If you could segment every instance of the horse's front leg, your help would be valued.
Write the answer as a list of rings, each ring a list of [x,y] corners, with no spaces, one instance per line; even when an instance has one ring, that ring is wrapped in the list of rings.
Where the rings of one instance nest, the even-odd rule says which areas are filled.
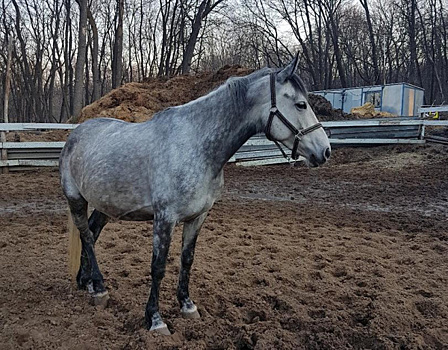
[[[189,283],[191,266],[193,264],[195,248],[196,243],[199,232],[207,216],[207,212],[202,214],[193,220],[188,222],[185,222],[183,230],[181,264],[177,294],[178,299],[183,317],[188,318],[199,318],[200,316],[195,305],[191,300],[189,296]]]
[[[156,215],[154,222],[153,249],[151,271],[152,280],[150,296],[146,307],[145,318],[148,329],[153,330],[166,335],[170,335],[167,325],[163,322],[159,312],[159,297],[160,285],[165,273],[167,257],[171,240],[175,225],[176,223]]]

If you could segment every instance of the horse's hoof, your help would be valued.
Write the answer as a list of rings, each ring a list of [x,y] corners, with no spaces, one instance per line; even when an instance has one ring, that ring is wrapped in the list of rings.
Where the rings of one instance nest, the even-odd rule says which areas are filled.
[[[157,325],[150,328],[150,331],[154,331],[160,334],[165,335],[171,335],[171,333],[168,328],[166,324],[162,322]]]
[[[181,310],[181,311],[183,318],[190,319],[196,319],[200,318],[200,315],[195,304],[193,307],[186,309],[188,308],[183,307]]]
[[[92,295],[91,301],[94,306],[100,306],[104,308],[106,308],[108,304],[109,299],[110,299],[109,295],[107,291],[105,291],[103,292],[97,293]]]

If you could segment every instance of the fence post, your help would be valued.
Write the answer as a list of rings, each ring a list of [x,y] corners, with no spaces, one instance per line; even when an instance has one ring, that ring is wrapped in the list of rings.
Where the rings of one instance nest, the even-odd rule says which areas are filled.
[[[425,128],[424,121],[423,123],[420,127],[420,133],[419,138],[420,140],[424,140],[425,138]]]
[[[0,159],[6,161],[8,160],[7,151],[7,149],[3,148],[3,146],[1,148],[1,154]],[[0,142],[3,144],[5,141],[6,143],[6,133],[3,131],[1,131],[0,134]],[[9,169],[7,165],[6,165],[0,169],[2,174],[7,174],[9,173]]]

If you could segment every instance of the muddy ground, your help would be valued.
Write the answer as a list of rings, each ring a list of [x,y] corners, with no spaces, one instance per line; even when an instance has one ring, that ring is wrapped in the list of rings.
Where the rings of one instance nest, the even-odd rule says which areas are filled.
[[[174,335],[167,337],[145,331],[143,317],[150,281],[151,223],[114,222],[105,227],[97,245],[97,255],[111,297],[110,306],[105,310],[91,306],[87,295],[71,283],[67,270],[66,206],[58,184],[58,173],[54,171],[15,173],[0,176],[0,349],[341,349],[448,349],[448,147],[409,147],[335,150],[330,162],[319,170],[284,165],[256,168],[226,167],[226,185],[223,197],[213,208],[199,238],[190,290],[202,316],[198,321],[181,319],[175,296],[180,248],[180,227],[176,231],[161,294],[161,312]]]

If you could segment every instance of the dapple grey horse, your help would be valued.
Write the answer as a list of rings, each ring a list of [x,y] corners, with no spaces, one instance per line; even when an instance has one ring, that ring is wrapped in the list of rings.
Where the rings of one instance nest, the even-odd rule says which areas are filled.
[[[189,318],[199,317],[199,313],[189,294],[189,278],[198,234],[209,211],[218,197],[223,186],[223,167],[233,154],[253,135],[264,131],[270,139],[291,149],[293,158],[303,155],[310,166],[319,166],[329,158],[331,152],[328,138],[308,103],[306,88],[296,73],[297,58],[282,70],[264,68],[245,77],[231,78],[224,84],[207,95],[184,105],[167,109],[158,113],[149,121],[142,123],[131,123],[105,118],[89,120],[77,127],[69,136],[60,158],[60,172],[62,188],[67,200],[73,221],[79,231],[82,247],[77,282],[79,288],[88,289],[94,299],[101,304],[108,296],[95,256],[94,245],[102,229],[111,217],[126,220],[153,220],[153,247],[151,271],[151,290],[145,313],[147,327],[163,334],[171,334],[159,314],[159,293],[161,281],[164,276],[168,252],[175,225],[183,223],[181,263],[177,296],[183,316]],[[89,219],[87,210],[88,204],[95,209]]]

